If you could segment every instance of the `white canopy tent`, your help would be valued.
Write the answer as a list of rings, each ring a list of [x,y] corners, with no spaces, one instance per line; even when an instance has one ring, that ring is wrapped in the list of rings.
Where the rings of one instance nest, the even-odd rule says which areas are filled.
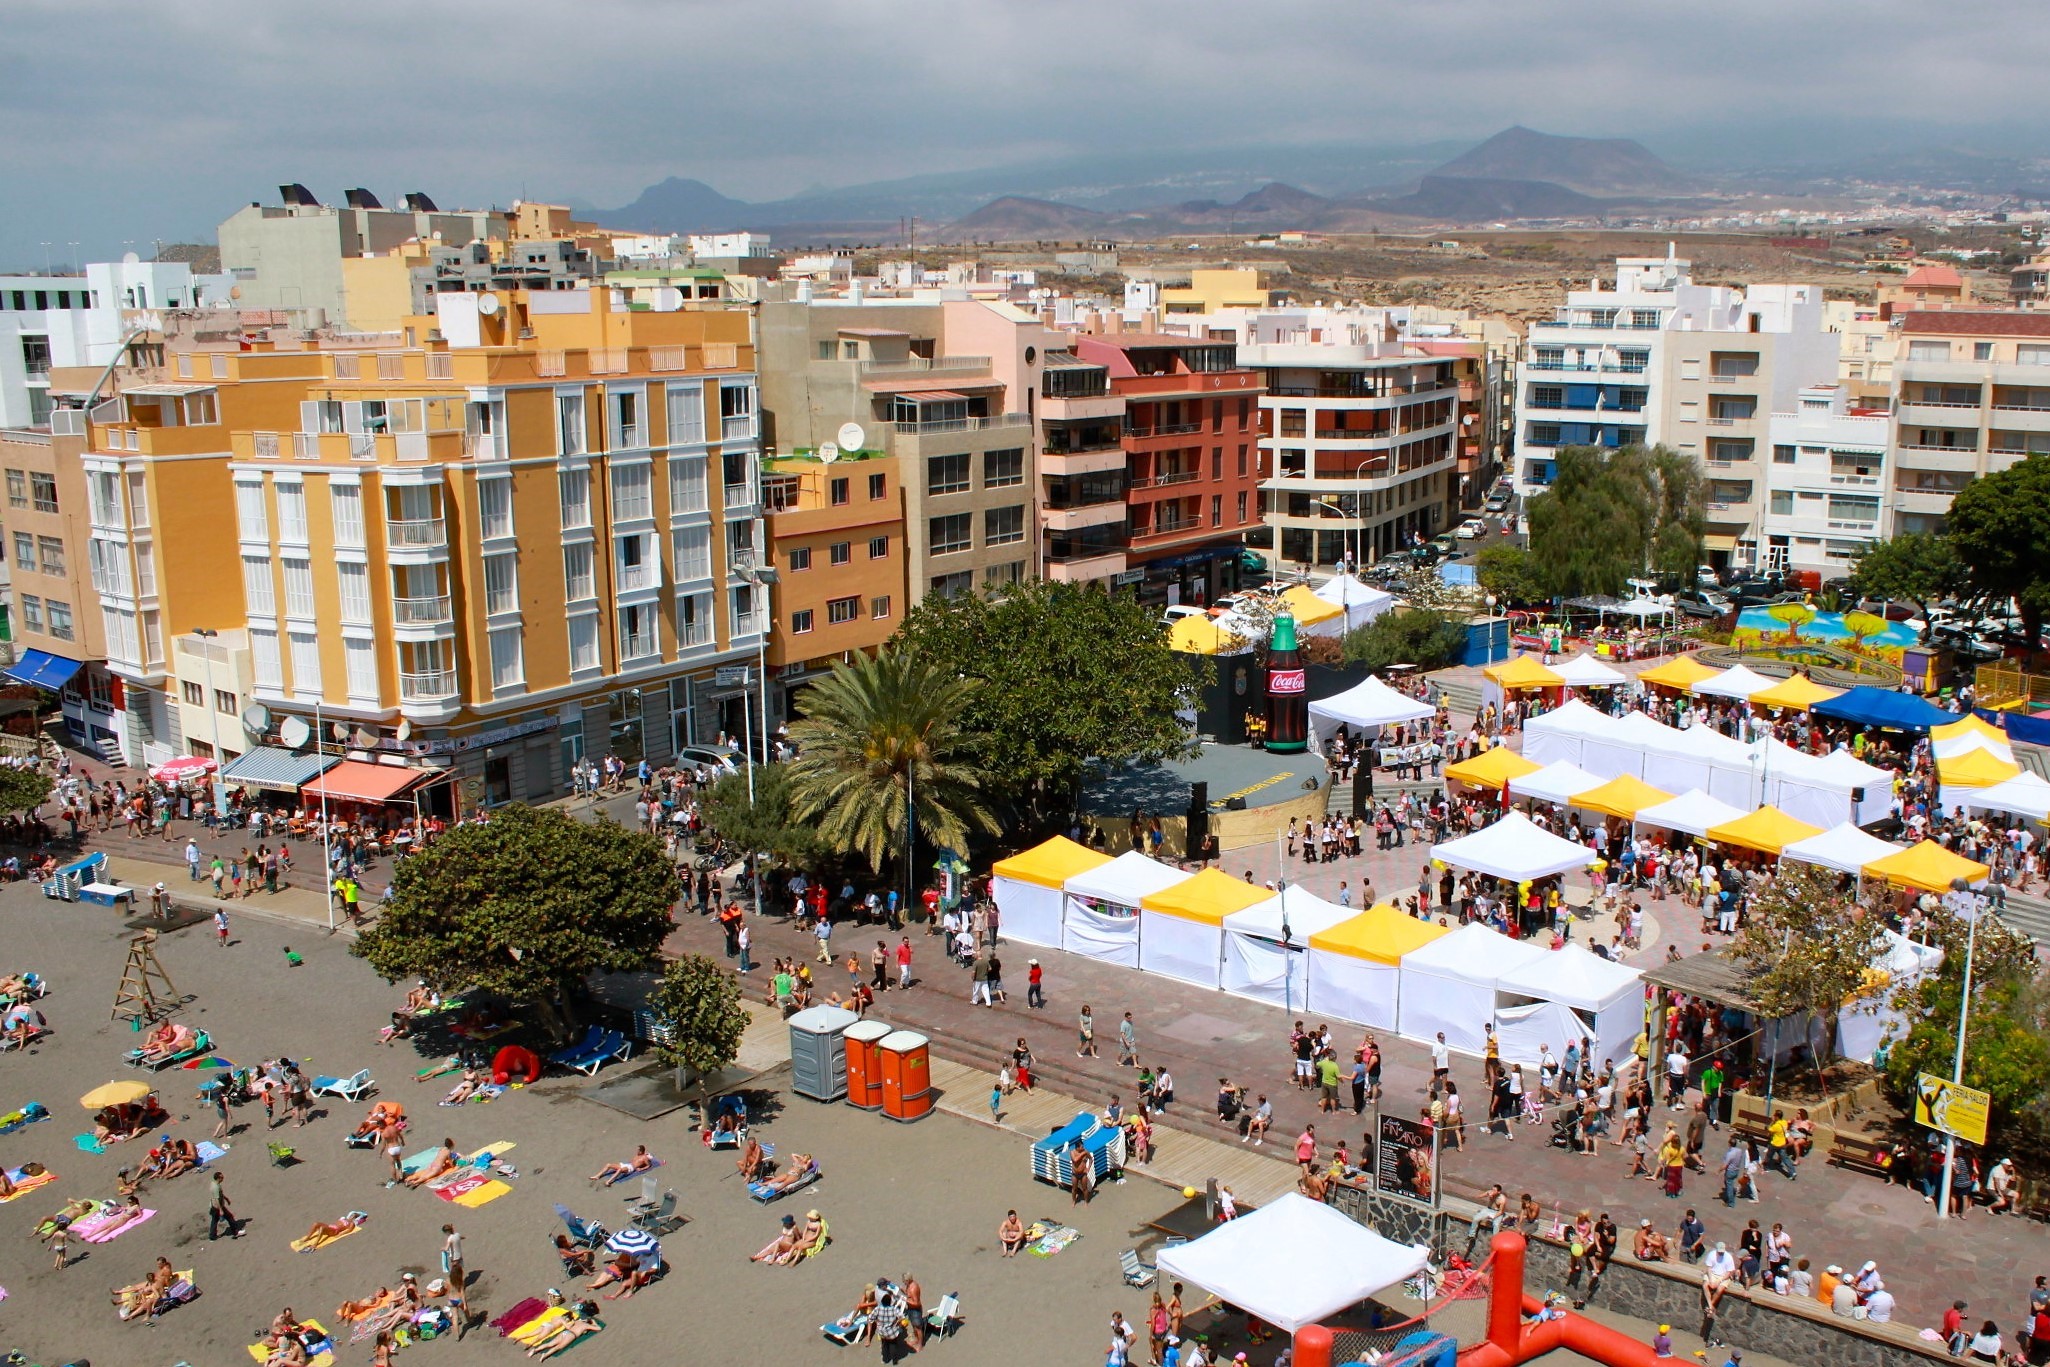
[[[1583,652],[1563,662],[1548,666],[1570,687],[1609,687],[1624,683],[1629,676],[1593,658]]]
[[[1475,921],[1402,957],[1398,993],[1399,1033],[1406,1038],[1429,1045],[1441,1031],[1449,1047],[1472,1056],[1484,1053],[1486,1027],[1495,1024],[1499,980],[1548,958],[1551,952],[1528,942],[1514,940]]]
[[[1305,889],[1292,887],[1259,904],[1225,917],[1222,924],[1225,933],[1219,986],[1228,993],[1296,1010],[1306,1009],[1309,938],[1358,915],[1357,910],[1326,901]]]
[[[1602,781],[1626,775],[1640,779],[1653,779],[1648,755],[1655,750],[1677,744],[1679,733],[1641,711],[1631,710],[1618,717],[1605,717],[1603,726],[1584,738],[1579,765]]]
[[[1532,799],[1562,806],[1579,794],[1600,786],[1602,781],[1573,763],[1561,760],[1547,765],[1535,772],[1508,780],[1506,788],[1511,797]]]
[[[1335,575],[1313,590],[1317,596],[1344,609],[1344,629],[1349,631],[1365,625],[1392,608],[1395,602],[1394,595],[1368,585],[1350,575]]]
[[[1637,812],[1636,825],[1681,832],[1699,837],[1704,835],[1708,829],[1737,819],[1746,814],[1744,810],[1726,804],[1698,788],[1693,788],[1664,803]]]
[[[1677,616],[1677,608],[1670,602],[1642,596],[1638,596],[1623,602],[1601,608],[1600,616],[1615,615],[1632,617],[1642,621],[1652,618]]]
[[[1755,747],[1701,723],[1681,729],[1667,728],[1666,734],[1658,738],[1646,763],[1646,777],[1669,790],[1682,786],[1702,789],[1716,799],[1751,811],[1757,806],[1758,766]]]
[[[1190,875],[1133,850],[1125,853],[1108,863],[1068,880],[1063,889],[1066,902],[1059,947],[1074,953],[1131,968],[1139,967],[1139,905],[1142,898],[1186,880]]]
[[[1906,1022],[1890,1005],[1894,991],[1941,967],[1944,956],[1940,949],[1910,941],[1891,929],[1882,931],[1887,945],[1875,967],[1870,990],[1847,1004],[1838,1016],[1837,1054],[1860,1062],[1870,1062],[1888,1034],[1897,1032]]]
[[[1308,704],[1308,713],[1313,745],[1318,747],[1343,724],[1357,731],[1375,731],[1384,726],[1425,719],[1437,715],[1435,707],[1392,688],[1377,677],[1369,676],[1364,682],[1338,695]]]
[[[1901,852],[1904,847],[1876,838],[1852,822],[1844,822],[1811,837],[1784,846],[1779,857],[1819,866],[1846,873],[1859,874],[1866,865]]]
[[[2032,772],[2025,771],[2015,777],[1987,787],[1964,791],[1952,806],[1961,805],[1969,809],[1995,811],[2028,818],[2040,822],[2050,818],[2050,783]]]
[[[1527,881],[1584,868],[1596,858],[1588,848],[1541,829],[1520,812],[1512,812],[1496,822],[1470,835],[1431,847],[1431,859],[1514,882]]]
[[[1569,945],[1499,979],[1497,987],[1504,1000],[1497,1007],[1504,1012],[1520,1004],[1505,999],[1519,997],[1568,1008],[1584,1019],[1581,1033],[1595,1041],[1596,1058],[1623,1059],[1643,1027],[1643,992],[1640,970],[1607,960],[1579,946]],[[1510,1022],[1498,1022],[1502,1058],[1512,1062],[1535,1062],[1539,1045],[1564,1043],[1548,1036],[1534,1041],[1520,1038]]]
[[[1692,689],[1695,694],[1745,699],[1785,681],[1763,675],[1739,663],[1726,669],[1719,674],[1695,684]]]
[[[1582,756],[1582,745],[1588,735],[1602,733],[1609,719],[1605,715],[1576,697],[1555,708],[1525,722],[1522,754],[1533,762],[1544,766],[1563,759],[1578,764]]]
[[[1390,1242],[1332,1207],[1289,1191],[1267,1205],[1218,1226],[1194,1241],[1162,1247],[1157,1264],[1163,1280],[1175,1279],[1201,1289],[1292,1335],[1415,1276],[1426,1264],[1428,1249]]]
[[[1760,801],[1775,806],[1797,818],[1824,827],[1847,821],[1862,825],[1885,819],[1891,813],[1892,773],[1863,762],[1841,747],[1823,756],[1810,755],[1776,740],[1767,740],[1760,764]]]
[[[1952,758],[1977,750],[1983,749],[2011,763],[2015,761],[2011,746],[2004,740],[1977,730],[1969,730],[1932,741],[1932,751],[1936,759]]]

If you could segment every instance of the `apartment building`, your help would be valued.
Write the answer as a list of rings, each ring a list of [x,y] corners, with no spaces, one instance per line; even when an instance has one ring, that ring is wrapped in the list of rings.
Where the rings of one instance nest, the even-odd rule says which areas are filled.
[[[2050,313],[2011,310],[1949,309],[1898,315],[1899,358],[1896,363],[1892,477],[1887,489],[1894,532],[1940,530],[1953,495],[1974,478],[2011,466],[2031,454],[2050,451]]]
[[[1701,461],[1707,480],[1707,553],[1712,563],[1756,564],[1763,481],[1760,460],[1772,412],[1793,410],[1799,390],[1837,377],[1839,338],[1826,328],[1819,286],[1762,284],[1746,290],[1694,285],[1687,260],[1664,258],[1619,258],[1613,287],[1572,291],[1555,318],[1530,325],[1519,382],[1516,478],[1521,492],[1536,492],[1551,481],[1556,451],[1565,446],[1619,447],[1661,443]]]
[[[880,452],[835,453],[829,462],[814,453],[774,458],[764,467],[762,496],[768,517],[768,562],[776,568],[775,623],[766,659],[786,697],[839,661],[878,650],[896,629],[909,600],[907,536],[899,462]]]
[[[348,316],[350,279],[344,261],[393,253],[410,241],[457,248],[479,240],[504,240],[513,235],[514,219],[501,210],[441,212],[423,192],[408,193],[401,209],[387,209],[366,189],[349,190],[343,207],[322,204],[301,185],[280,186],[280,204],[271,206],[253,202],[219,224],[217,235],[223,268],[232,276],[240,303],[246,308],[303,310],[311,323],[340,325]],[[530,213],[520,220],[530,236],[538,235],[548,219]],[[518,206],[542,211],[554,206]]]
[[[1765,507],[1761,522],[1761,564],[1767,569],[1815,572],[1827,578],[1846,575],[1859,552],[1871,541],[1891,535],[1887,464],[1892,422],[1887,412],[1854,407],[1850,391],[1839,383],[1801,389],[1792,410],[1773,413],[1769,425],[1771,457],[1765,471]]]
[[[549,797],[566,789],[568,765],[589,754],[662,760],[683,745],[741,731],[746,683],[720,665],[753,661],[769,623],[764,587],[748,578],[761,564],[757,390],[748,316],[731,310],[635,310],[608,290],[436,295],[437,312],[397,333],[304,350],[271,343],[206,359],[173,356],[162,382],[129,386],[91,415],[82,463],[93,539],[88,549],[109,664],[128,697],[119,747],[131,763],[183,753],[276,754],[301,721],[340,725],[353,753],[406,770],[399,787],[450,777],[465,804]],[[249,694],[229,736],[191,735],[189,659],[209,668],[245,632]]]
[[[88,264],[82,275],[0,277],[0,428],[45,428],[55,401],[51,388],[52,372],[71,367],[103,367],[120,355],[135,326],[151,327],[157,311],[194,308],[226,302],[226,282],[220,277],[195,277],[185,262],[140,262],[131,255],[122,262]]]
[[[1040,550],[1046,576],[1053,581],[1115,583],[1126,574],[1130,534],[1128,498],[1132,488],[1125,445],[1127,398],[1112,391],[1109,364],[1084,360],[1065,347],[1047,351],[1039,389],[1040,442]]]

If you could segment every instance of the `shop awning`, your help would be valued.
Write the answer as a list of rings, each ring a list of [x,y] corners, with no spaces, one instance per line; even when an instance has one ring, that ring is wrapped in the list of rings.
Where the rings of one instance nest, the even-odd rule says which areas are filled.
[[[81,661],[35,649],[30,649],[23,652],[19,659],[5,670],[6,675],[18,682],[53,691],[61,690],[84,665]]]
[[[418,769],[344,760],[300,788],[303,795],[317,798],[324,795],[333,800],[363,802],[384,802],[392,800],[442,775],[443,771]]]
[[[303,786],[342,761],[337,757],[316,753],[301,754],[281,747],[257,746],[231,762],[221,775],[221,781],[229,785],[269,791],[297,792]],[[357,767],[380,768],[385,766],[362,766]]]

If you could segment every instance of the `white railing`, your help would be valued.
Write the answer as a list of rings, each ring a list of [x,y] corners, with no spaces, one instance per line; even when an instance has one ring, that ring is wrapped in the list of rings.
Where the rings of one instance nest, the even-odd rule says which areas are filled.
[[[621,637],[621,653],[623,661],[628,661],[652,658],[657,654],[657,639],[653,632],[636,635],[629,635]]]
[[[401,699],[405,701],[431,701],[448,699],[457,696],[457,680],[455,671],[446,669],[420,672],[402,672],[399,677]]]
[[[590,372],[595,375],[602,374],[622,374],[628,370],[628,351],[623,348],[609,348],[607,349],[592,349],[587,353]]]
[[[374,461],[376,457],[376,437],[371,433],[350,433],[348,437],[350,459],[360,461]]]
[[[760,634],[764,624],[764,615],[758,611],[735,615],[733,619],[733,631],[736,638]]]
[[[723,505],[725,509],[732,510],[752,506],[759,500],[753,484],[732,484],[724,486]]]
[[[280,457],[280,441],[279,434],[275,432],[258,431],[252,434],[255,455],[259,459],[273,460]]]
[[[292,434],[293,455],[296,459],[309,460],[318,460],[321,454],[318,435],[314,433],[300,432]]]
[[[430,379],[445,380],[453,378],[453,358],[448,352],[430,352],[426,354],[425,367],[426,377]]]
[[[714,638],[710,623],[701,621],[678,624],[679,646],[685,648],[699,647],[712,643]]]
[[[555,350],[536,352],[536,374],[542,377],[559,377],[566,375],[567,365],[567,357],[565,351]]]
[[[655,371],[681,371],[687,369],[687,348],[683,346],[648,347],[647,354],[647,364],[649,369]]]
[[[440,625],[452,621],[450,596],[445,595],[393,598],[394,621],[401,625]]]
[[[733,369],[739,366],[739,345],[735,343],[706,343],[701,346],[702,362],[705,369]]]
[[[643,590],[655,587],[655,578],[652,566],[643,563],[638,565],[621,566],[617,573],[617,590],[623,592]]]
[[[446,542],[445,524],[442,518],[421,519],[386,519],[387,541],[391,546],[417,548],[442,546]]]

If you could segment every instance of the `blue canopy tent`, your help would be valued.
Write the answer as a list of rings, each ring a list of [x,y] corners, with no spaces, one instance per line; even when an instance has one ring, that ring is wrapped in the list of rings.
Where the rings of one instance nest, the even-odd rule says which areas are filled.
[[[1862,685],[1814,705],[1810,710],[1818,715],[1862,725],[1912,732],[1925,732],[1932,727],[1958,721],[1958,716],[1914,695]]]

